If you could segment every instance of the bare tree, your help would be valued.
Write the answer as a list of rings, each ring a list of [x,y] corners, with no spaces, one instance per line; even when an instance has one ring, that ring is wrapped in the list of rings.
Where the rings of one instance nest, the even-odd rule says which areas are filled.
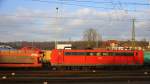
[[[99,33],[98,33],[96,29],[90,28],[86,30],[85,30],[83,34],[85,34],[83,36],[83,40],[86,41],[87,41],[87,43],[88,47],[93,48],[94,47],[98,47],[98,44],[100,40],[101,42],[101,37]]]

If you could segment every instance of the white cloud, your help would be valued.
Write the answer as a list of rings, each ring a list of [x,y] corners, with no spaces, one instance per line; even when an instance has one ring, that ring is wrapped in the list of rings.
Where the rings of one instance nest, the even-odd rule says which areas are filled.
[[[51,11],[52,12],[47,12],[40,10],[34,10],[21,8],[12,13],[13,16],[6,16],[0,15],[0,35],[1,41],[13,41],[17,40],[38,41],[42,41],[61,40],[67,40],[70,38],[73,40],[81,40],[83,33],[84,30],[88,28],[95,28],[101,34],[104,39],[110,39],[127,40],[131,38],[131,30],[132,24],[130,20],[133,16],[137,18],[143,18],[143,16],[149,16],[149,10],[148,13],[144,14],[145,13],[128,13],[124,11],[111,11],[107,12],[103,11],[99,11],[94,9],[85,8],[77,10],[72,13],[65,11],[68,13],[65,15],[61,15],[62,17],[57,19],[55,13]],[[143,22],[136,22],[136,31],[137,39],[142,39],[144,38],[149,39],[150,35],[148,31],[144,31],[148,29],[149,29],[150,25],[148,20]],[[141,31],[143,32],[145,33],[141,33]]]

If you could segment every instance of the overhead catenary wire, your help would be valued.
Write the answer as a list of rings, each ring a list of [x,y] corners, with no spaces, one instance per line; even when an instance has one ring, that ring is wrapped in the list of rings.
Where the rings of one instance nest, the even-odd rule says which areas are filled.
[[[130,5],[128,4],[133,5],[137,5],[146,6],[150,6],[150,4],[148,3],[143,3],[129,2],[114,2],[113,0],[111,1],[106,1],[102,2],[98,1],[85,1],[73,0],[49,0],[51,1],[45,0],[31,0],[34,1],[43,3],[56,4],[60,4],[73,6],[84,7],[95,8],[109,10],[115,10],[114,7],[101,7],[103,6],[99,7],[101,6],[96,6],[84,4],[74,3],[66,3],[66,1],[70,2],[69,1],[84,2],[95,2],[96,3],[97,2],[97,4],[103,4],[107,3],[112,4],[112,3],[116,5],[118,5],[123,4],[121,5],[125,4],[123,5]],[[145,12],[143,10],[129,9],[125,9],[124,7],[124,10],[122,9],[118,9],[116,10],[121,10],[130,12]]]
[[[65,5],[71,5],[85,7],[100,8],[110,10],[114,10],[116,13],[117,15],[117,12],[122,11],[126,12],[128,14],[130,12],[135,12],[144,13],[147,11],[145,10],[141,10],[131,9],[127,9],[123,8],[123,4],[128,5],[128,4],[133,5],[150,5],[150,3],[145,3],[141,2],[143,3],[133,2],[123,2],[114,0],[104,1],[97,1],[85,0],[81,1],[83,0],[49,0],[51,1],[43,0],[33,0],[31,1],[36,1],[50,3],[57,3]],[[80,2],[91,2],[89,3],[93,2],[91,3],[104,4],[112,4],[113,7],[109,8],[105,7],[99,7],[88,5],[84,5],[77,3],[72,3],[74,4],[70,3],[64,3],[67,2],[71,2],[69,1]],[[117,9],[116,5],[119,5]]]
[[[86,0],[82,1],[80,0],[58,0],[58,1],[71,2],[72,1],[73,2],[77,2],[90,3],[102,4],[106,3],[104,4],[111,4],[113,2],[111,1],[98,1]],[[131,5],[149,5],[150,7],[150,3],[144,3],[130,2],[120,2],[122,3],[120,4]],[[121,1],[113,1],[114,3],[119,5],[120,3],[117,3]]]
[[[87,0],[82,1],[78,0],[33,0],[31,1],[36,1],[42,3],[55,4],[59,4],[64,6],[65,5],[71,6],[86,7],[98,9],[102,9],[118,11],[119,12],[121,12],[117,10],[125,11],[130,12],[136,12],[145,13],[144,10],[128,9],[124,8],[124,4],[125,6],[127,3],[127,7],[129,5],[148,6],[149,6],[149,4],[143,3],[126,2],[115,1],[111,0],[113,1],[91,1],[93,0],[89,1]],[[89,20],[89,21],[94,23],[96,21],[110,21],[114,22],[117,21],[118,23],[121,22],[130,22],[133,20],[129,18],[121,19],[119,18],[115,19],[117,18],[112,18],[111,14],[110,17],[108,14],[109,18],[108,16],[109,19],[105,18],[89,17],[90,18],[83,17],[69,16],[65,16],[57,17],[59,18],[61,19],[59,20],[71,20],[78,19]],[[4,25],[5,26],[16,27],[16,25],[19,26],[24,26],[30,28],[31,25],[35,25],[35,27],[41,25],[56,25],[56,24],[49,22],[50,23],[46,22],[38,22],[37,20],[34,22],[22,22],[15,24],[17,23],[12,23],[6,24],[8,23],[2,24],[3,21],[1,21],[0,26],[2,29]],[[0,15],[0,16],[5,17],[5,16],[8,17],[6,16],[15,17],[22,17],[21,19],[25,18],[29,18],[27,17],[34,19],[38,18],[43,19],[45,20],[43,21],[50,21],[57,18],[56,16],[45,15],[45,16],[41,14],[41,15],[13,15],[9,14],[11,15]],[[141,22],[150,21],[150,19],[146,18],[136,18],[136,22]],[[91,5],[87,3],[91,3],[100,4],[99,6],[97,5]],[[103,7],[100,7],[101,5],[102,4],[107,4]],[[75,3],[69,2],[67,1],[75,1]],[[96,26],[101,26],[101,24],[96,24]],[[66,25],[69,23],[65,22],[65,26]],[[106,12],[109,14],[112,12]],[[112,5],[113,2],[114,8]],[[62,26],[62,24],[59,25]],[[111,3],[111,7],[110,5]],[[117,15],[117,12],[116,13]]]
[[[57,4],[70,5],[74,6],[85,7],[96,8],[105,9],[109,9],[109,10],[114,8],[104,7],[97,6],[85,5],[72,3],[65,3],[56,1],[52,1],[40,0],[31,0],[34,1],[47,3],[51,3],[49,4],[53,3]]]
[[[106,17],[105,19],[99,18],[95,17],[97,18],[90,17],[92,18],[80,17],[75,17],[69,16],[71,17],[67,16],[69,17],[59,17],[57,18],[64,19],[78,19],[93,20],[101,20],[106,21]],[[47,18],[56,19],[56,17],[54,16],[44,15],[46,16],[41,15],[43,16],[38,15],[40,16],[29,16],[15,15],[1,15],[0,13],[0,16],[8,16],[21,17],[25,17],[40,18],[45,18],[43,19]],[[115,4],[113,0],[109,0],[111,1],[103,2],[104,3],[111,3],[113,5],[112,9],[115,10],[119,10],[117,9],[124,10],[122,6],[122,3],[121,2],[117,2],[121,4],[120,5],[121,8],[116,9],[116,5],[115,7],[116,3]],[[130,17],[129,19],[123,19],[125,20],[119,19],[110,18],[112,17],[110,16],[108,17],[110,21],[125,21],[123,22],[127,21],[131,21]],[[137,17],[136,20],[137,21],[139,22],[150,21],[150,19],[146,18],[138,19]],[[33,0],[31,1],[36,1],[45,2],[47,3],[54,2],[55,4],[56,0],[54,1],[40,0]],[[60,1],[71,1],[69,0],[57,0]],[[58,3],[64,4],[66,3],[59,2]],[[78,0],[70,0],[73,1],[80,1]],[[108,14],[110,13],[108,12],[107,12]],[[128,9],[127,12],[129,11]]]

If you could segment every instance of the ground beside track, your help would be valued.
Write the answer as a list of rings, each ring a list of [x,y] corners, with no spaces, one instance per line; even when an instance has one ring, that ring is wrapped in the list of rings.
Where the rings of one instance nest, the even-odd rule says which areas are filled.
[[[97,70],[89,71],[57,71],[39,70],[9,70],[5,71],[1,70],[0,73],[0,84],[150,84],[150,70],[148,69],[146,70],[127,70],[129,71],[123,70],[101,70],[95,71]]]

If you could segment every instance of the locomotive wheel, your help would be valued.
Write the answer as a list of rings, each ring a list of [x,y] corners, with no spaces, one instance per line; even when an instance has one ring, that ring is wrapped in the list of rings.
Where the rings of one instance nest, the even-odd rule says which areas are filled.
[[[57,69],[57,67],[54,66],[50,68],[53,70],[54,71],[58,70]]]

